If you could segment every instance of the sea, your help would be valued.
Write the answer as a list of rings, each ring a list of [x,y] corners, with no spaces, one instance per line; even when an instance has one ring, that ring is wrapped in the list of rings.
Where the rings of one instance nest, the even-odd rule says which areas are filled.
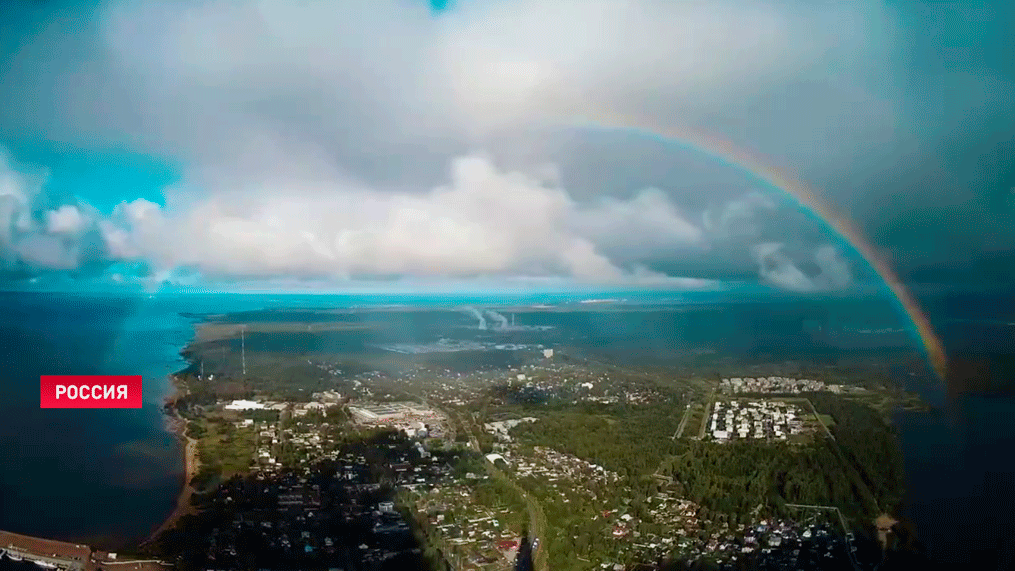
[[[843,299],[780,299],[777,305],[739,296],[617,292],[590,297],[573,294],[441,296],[358,295],[198,294],[116,295],[0,292],[0,463],[0,529],[116,549],[144,539],[171,513],[183,481],[182,447],[168,430],[161,403],[173,390],[167,375],[186,366],[179,353],[192,337],[195,323],[210,314],[305,308],[401,308],[431,305],[455,310],[459,323],[470,324],[471,309],[548,304],[567,311],[517,313],[525,325],[559,326],[588,332],[583,341],[591,347],[643,357],[675,348],[689,355],[731,352],[778,361],[827,356],[830,347],[876,358],[879,351],[915,343],[894,305]],[[1015,453],[1015,399],[996,388],[1012,387],[1007,359],[1013,354],[1014,316],[1001,314],[1010,292],[987,295],[931,299],[924,304],[950,352],[973,356],[983,375],[994,375],[989,391],[960,390],[900,373],[898,382],[918,392],[936,408],[931,413],[898,411],[894,417],[905,455],[909,492],[905,515],[915,523],[919,537],[934,560],[947,564],[996,560],[1015,530]],[[145,406],[138,410],[44,410],[39,407],[39,376],[46,374],[142,374]],[[642,311],[615,311],[625,305],[638,306]],[[684,305],[689,312],[661,311]]]

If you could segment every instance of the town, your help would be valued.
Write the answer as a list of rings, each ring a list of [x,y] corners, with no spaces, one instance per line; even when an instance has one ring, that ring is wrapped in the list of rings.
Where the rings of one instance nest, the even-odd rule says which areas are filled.
[[[858,530],[900,492],[882,412],[906,397],[837,370],[823,378],[815,367],[722,363],[711,369],[609,360],[568,346],[498,341],[483,351],[443,338],[432,351],[391,343],[366,357],[189,351],[190,367],[175,377],[179,392],[166,406],[173,425],[196,451],[189,475],[189,509],[132,555],[181,569],[306,568],[381,569],[425,568],[462,570],[527,568],[539,570],[660,568],[672,564],[783,569],[850,568]]]
[[[723,392],[730,393],[789,393],[798,394],[802,392],[825,391],[836,393],[841,393],[844,387],[836,384],[827,385],[820,381],[805,379],[799,379],[777,376],[765,377],[723,378],[720,382],[720,387]]]
[[[300,399],[267,393],[200,405],[188,423],[198,432],[209,461],[228,452],[238,454],[230,468],[207,480],[203,513],[218,502],[236,503],[235,495],[221,497],[221,487],[242,477],[263,483],[258,493],[273,497],[283,518],[259,522],[253,513],[205,532],[217,542],[206,553],[232,565],[236,540],[227,529],[255,522],[268,546],[288,553],[300,550],[306,562],[332,561],[336,552],[384,563],[416,555],[460,569],[508,569],[514,566],[530,533],[536,567],[622,569],[674,559],[732,565],[745,560],[770,562],[774,568],[797,568],[818,557],[845,559],[847,529],[841,521],[815,521],[809,514],[757,509],[733,518],[727,511],[735,503],[705,493],[711,477],[687,461],[725,442],[766,442],[786,446],[824,443],[821,419],[832,422],[810,402],[820,394],[845,396],[858,392],[853,387],[785,376],[672,379],[659,370],[623,368],[546,350],[506,365],[463,368],[422,365],[399,371],[362,370],[351,373],[339,362],[307,360],[335,383]],[[375,534],[343,547],[333,528],[319,526],[321,506],[340,501],[322,494],[321,470],[350,487],[342,495],[344,522]],[[369,438],[382,438],[387,451],[379,456],[362,448]],[[627,461],[633,437],[643,449],[635,465]],[[290,508],[304,510],[295,521],[286,523]],[[735,394],[783,395],[772,399],[740,397]],[[710,391],[731,395],[709,400]]]
[[[715,440],[724,441],[736,438],[771,439],[785,440],[792,436],[802,434],[811,423],[806,422],[804,413],[798,406],[781,401],[751,401],[729,400],[731,401],[716,401],[711,418],[709,431]]]
[[[309,363],[336,379],[332,386],[300,397],[258,391],[235,399],[193,400],[181,379],[183,397],[173,403],[188,437],[196,439],[200,469],[192,480],[194,509],[143,549],[143,554],[173,564],[208,569],[238,569],[255,559],[262,568],[281,568],[294,562],[307,567],[398,569],[409,566],[469,570],[514,568],[521,556],[533,557],[536,569],[621,569],[679,561],[734,566],[748,562],[776,569],[828,568],[828,561],[848,561],[850,526],[843,518],[820,519],[822,505],[762,509],[763,505],[734,509],[739,499],[717,490],[728,484],[704,467],[723,459],[723,443],[739,442],[773,446],[838,446],[822,436],[833,417],[815,408],[857,392],[849,387],[786,377],[669,380],[653,371],[614,368],[543,353],[543,357],[509,367],[461,371],[422,367],[394,374],[368,370],[346,375],[336,363]],[[764,454],[799,454],[775,447]],[[732,394],[780,394],[769,399]],[[732,395],[710,399],[715,390]]]

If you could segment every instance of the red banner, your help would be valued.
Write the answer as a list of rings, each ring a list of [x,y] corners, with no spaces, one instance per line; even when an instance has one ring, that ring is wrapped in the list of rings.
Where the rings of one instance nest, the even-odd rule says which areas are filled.
[[[142,375],[120,376],[44,375],[41,379],[41,408],[142,408]]]

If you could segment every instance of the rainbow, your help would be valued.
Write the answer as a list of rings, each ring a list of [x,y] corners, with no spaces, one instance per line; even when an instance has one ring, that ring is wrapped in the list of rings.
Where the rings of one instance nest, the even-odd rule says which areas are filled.
[[[794,200],[797,206],[815,215],[824,226],[847,242],[880,277],[912,324],[930,364],[939,379],[945,380],[947,364],[946,354],[925,313],[889,265],[864,236],[848,219],[837,213],[802,182],[782,168],[776,168],[760,154],[750,151],[727,140],[696,129],[665,127],[654,121],[632,115],[598,111],[586,116],[569,116],[565,122],[553,121],[560,127],[580,127],[631,132],[682,146],[708,156],[724,165],[744,173],[759,183],[777,190]]]

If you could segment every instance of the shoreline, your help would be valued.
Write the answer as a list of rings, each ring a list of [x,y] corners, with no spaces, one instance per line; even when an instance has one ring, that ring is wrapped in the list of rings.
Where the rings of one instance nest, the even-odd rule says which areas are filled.
[[[200,461],[197,440],[187,435],[188,421],[181,416],[176,409],[175,404],[177,399],[186,394],[187,389],[173,373],[170,377],[176,390],[165,399],[165,406],[172,408],[172,415],[167,415],[166,419],[170,424],[169,431],[173,433],[184,446],[184,480],[173,511],[140,545],[145,545],[156,539],[160,534],[174,526],[183,516],[197,513],[191,502],[192,497],[196,491],[190,483],[200,468]]]
[[[887,513],[881,513],[873,522],[876,528],[878,541],[883,552],[887,549],[888,545],[889,534],[893,533],[893,527],[900,522],[899,521]]]

